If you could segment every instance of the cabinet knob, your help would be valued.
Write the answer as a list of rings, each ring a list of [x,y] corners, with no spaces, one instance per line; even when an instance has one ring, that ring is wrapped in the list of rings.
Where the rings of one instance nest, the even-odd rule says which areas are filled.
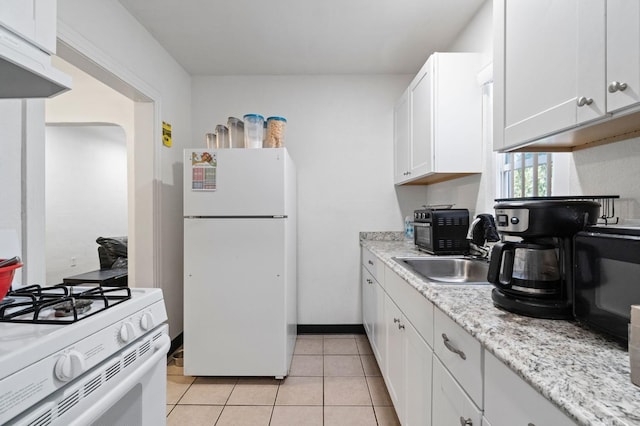
[[[398,318],[394,318],[393,321],[395,323],[399,323],[400,321],[400,319]]]
[[[593,103],[593,99],[582,96],[577,99],[577,103],[578,107],[581,107],[586,105],[590,105]]]
[[[618,91],[623,91],[628,87],[626,83],[616,82],[618,81],[614,81],[609,84],[608,89],[609,93],[614,93]]]
[[[460,416],[460,425],[463,426],[472,426],[473,424],[472,419],[470,418],[465,419],[463,416]]]
[[[369,284],[373,284],[373,281],[370,279],[366,279],[366,282]]]
[[[466,356],[464,352],[456,348],[450,343],[450,339],[448,337],[444,332],[442,336],[445,347],[450,351],[458,355],[464,360],[466,360]]]
[[[370,260],[368,260],[368,264],[372,266],[374,265],[374,262]]]
[[[404,330],[405,328],[404,324],[400,323],[398,325],[398,329],[400,330]]]

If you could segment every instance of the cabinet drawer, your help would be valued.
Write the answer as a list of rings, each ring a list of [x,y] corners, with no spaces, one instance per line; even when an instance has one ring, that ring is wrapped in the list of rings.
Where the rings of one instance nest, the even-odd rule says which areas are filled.
[[[382,284],[383,277],[383,273],[384,265],[372,252],[365,248],[362,248],[362,263],[377,281]]]
[[[576,424],[558,408],[545,398],[493,355],[485,350],[485,416],[493,426],[530,425],[541,426],[545,425],[564,426],[571,426]]]
[[[481,425],[482,413],[474,403],[465,393],[461,387],[438,359],[434,357],[433,362],[433,392],[432,423],[434,426],[447,425],[466,425],[477,426]]]
[[[385,289],[389,295],[429,346],[433,347],[434,342],[433,325],[433,319],[434,305],[422,295],[406,281],[388,267],[385,267],[384,273]]]
[[[434,320],[434,351],[445,366],[466,391],[477,406],[482,408],[482,349],[480,343],[439,309],[435,309]]]

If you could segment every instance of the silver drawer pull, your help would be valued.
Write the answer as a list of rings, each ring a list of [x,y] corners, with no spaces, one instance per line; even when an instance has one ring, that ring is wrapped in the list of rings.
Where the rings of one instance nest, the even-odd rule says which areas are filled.
[[[395,318],[393,319],[394,323],[400,323],[400,319],[399,318]]]
[[[449,339],[445,333],[443,333],[442,336],[445,347],[450,351],[457,354],[458,355],[464,360],[466,360],[466,356],[464,352],[456,348],[451,344]]]
[[[373,281],[370,279],[366,279],[366,282],[369,284],[373,284]]]
[[[460,419],[460,425],[463,426],[472,426],[473,424],[472,419],[470,418],[465,419],[465,418],[461,416]]]
[[[374,265],[373,261],[369,260],[368,261],[368,265],[369,263],[372,267]]]

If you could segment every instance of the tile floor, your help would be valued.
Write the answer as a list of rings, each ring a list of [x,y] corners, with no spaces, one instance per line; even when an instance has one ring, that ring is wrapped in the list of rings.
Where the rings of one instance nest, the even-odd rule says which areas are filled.
[[[297,340],[290,375],[281,381],[270,378],[189,377],[183,375],[182,369],[170,362],[167,371],[167,424],[186,426],[194,425],[239,426],[316,426],[375,426],[400,425],[366,336],[362,335],[300,335]]]

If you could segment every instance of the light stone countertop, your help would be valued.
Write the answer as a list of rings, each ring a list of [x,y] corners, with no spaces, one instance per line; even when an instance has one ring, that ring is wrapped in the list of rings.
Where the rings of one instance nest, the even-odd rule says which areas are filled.
[[[396,256],[429,256],[416,250],[414,244],[403,240],[401,233],[360,233],[361,246],[367,248],[418,291],[479,341],[487,349],[574,420],[583,425],[640,425],[640,388],[630,382],[629,354],[621,346],[573,322],[568,321],[535,319],[514,314],[495,308],[492,303],[490,293],[493,287],[489,285],[446,285],[431,284],[390,259]]]

